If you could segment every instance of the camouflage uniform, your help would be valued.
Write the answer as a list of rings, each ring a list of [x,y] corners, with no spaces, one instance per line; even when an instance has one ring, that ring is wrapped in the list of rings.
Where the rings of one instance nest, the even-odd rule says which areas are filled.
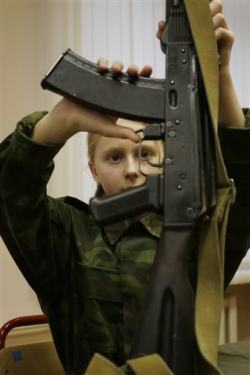
[[[122,365],[127,357],[141,306],[161,227],[161,216],[150,213],[100,229],[92,219],[87,205],[77,199],[69,197],[56,199],[46,196],[46,186],[53,169],[53,158],[63,145],[47,146],[38,144],[30,140],[34,124],[41,119],[44,113],[35,113],[20,121],[15,132],[0,144],[0,232],[12,256],[23,274],[37,295],[43,310],[48,317],[52,333],[59,356],[68,374],[82,374],[94,352],[99,352],[118,365]],[[226,245],[226,262],[225,285],[230,281],[249,246],[250,204],[250,183],[249,179],[250,161],[250,129],[232,129],[220,129],[222,146],[230,177],[234,177],[238,192],[236,204],[232,207]],[[190,272],[195,284],[195,253],[190,262]],[[250,112],[246,112],[247,122],[250,126]]]

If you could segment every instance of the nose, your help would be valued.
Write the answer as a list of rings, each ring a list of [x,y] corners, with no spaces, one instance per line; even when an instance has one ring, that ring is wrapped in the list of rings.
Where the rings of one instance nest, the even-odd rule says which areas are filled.
[[[137,158],[132,157],[128,157],[126,162],[125,171],[125,177],[128,179],[135,179],[140,176],[140,172],[139,161]]]

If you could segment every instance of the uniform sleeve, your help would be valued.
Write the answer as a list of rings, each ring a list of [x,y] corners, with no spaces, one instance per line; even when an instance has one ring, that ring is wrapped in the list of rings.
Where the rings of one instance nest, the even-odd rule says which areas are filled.
[[[246,128],[242,129],[238,128],[231,128],[221,127],[219,133],[222,151],[229,177],[233,179],[236,187],[236,201],[232,206],[230,212],[226,238],[225,261],[225,287],[227,287],[233,277],[246,253],[250,247],[250,110],[245,109],[244,111],[246,119]]]
[[[68,229],[67,210],[63,211],[60,215],[65,215],[65,220],[57,221],[57,209],[55,201],[47,196],[46,186],[54,167],[53,158],[63,145],[45,146],[34,142],[30,139],[34,125],[45,115],[44,111],[30,115],[19,122],[15,131],[0,144],[0,233],[12,257],[31,286],[39,295],[47,295],[49,290],[50,294],[57,293],[55,281],[62,279],[64,270],[68,260]],[[60,249],[60,254],[56,253],[55,249]],[[62,225],[61,222],[67,223],[67,225]]]

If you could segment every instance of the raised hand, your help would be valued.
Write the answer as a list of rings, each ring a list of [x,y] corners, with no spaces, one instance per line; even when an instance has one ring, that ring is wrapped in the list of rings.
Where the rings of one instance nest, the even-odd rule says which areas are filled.
[[[124,126],[119,121],[116,125],[117,118],[112,117],[85,107],[63,97],[55,106],[36,126],[33,133],[33,139],[38,142],[46,144],[56,144],[65,142],[65,141],[76,133],[83,131],[90,132],[109,137],[126,138],[135,142],[139,142],[139,137],[131,128]],[[114,61],[109,68],[108,60],[105,58],[100,58],[98,62],[100,73],[109,69],[113,72],[114,76],[122,72],[123,68],[123,64],[118,61]],[[130,65],[127,70],[128,74],[134,77],[139,76],[149,77],[152,72],[152,68],[146,64],[141,70],[135,65]]]

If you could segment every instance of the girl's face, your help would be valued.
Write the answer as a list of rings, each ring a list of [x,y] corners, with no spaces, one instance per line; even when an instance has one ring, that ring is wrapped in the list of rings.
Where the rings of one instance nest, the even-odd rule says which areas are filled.
[[[140,151],[140,145],[126,139],[122,139],[100,136],[97,141],[95,151],[94,159],[89,165],[93,176],[96,182],[102,185],[105,194],[109,196],[143,184],[147,177],[141,173],[141,167],[144,163],[143,172],[146,173],[152,171],[152,166],[151,168],[145,160],[156,158],[159,151],[155,141],[147,141],[143,142],[141,150],[141,158],[139,161]],[[143,128],[143,124],[127,120],[119,119],[118,124],[138,130]]]

